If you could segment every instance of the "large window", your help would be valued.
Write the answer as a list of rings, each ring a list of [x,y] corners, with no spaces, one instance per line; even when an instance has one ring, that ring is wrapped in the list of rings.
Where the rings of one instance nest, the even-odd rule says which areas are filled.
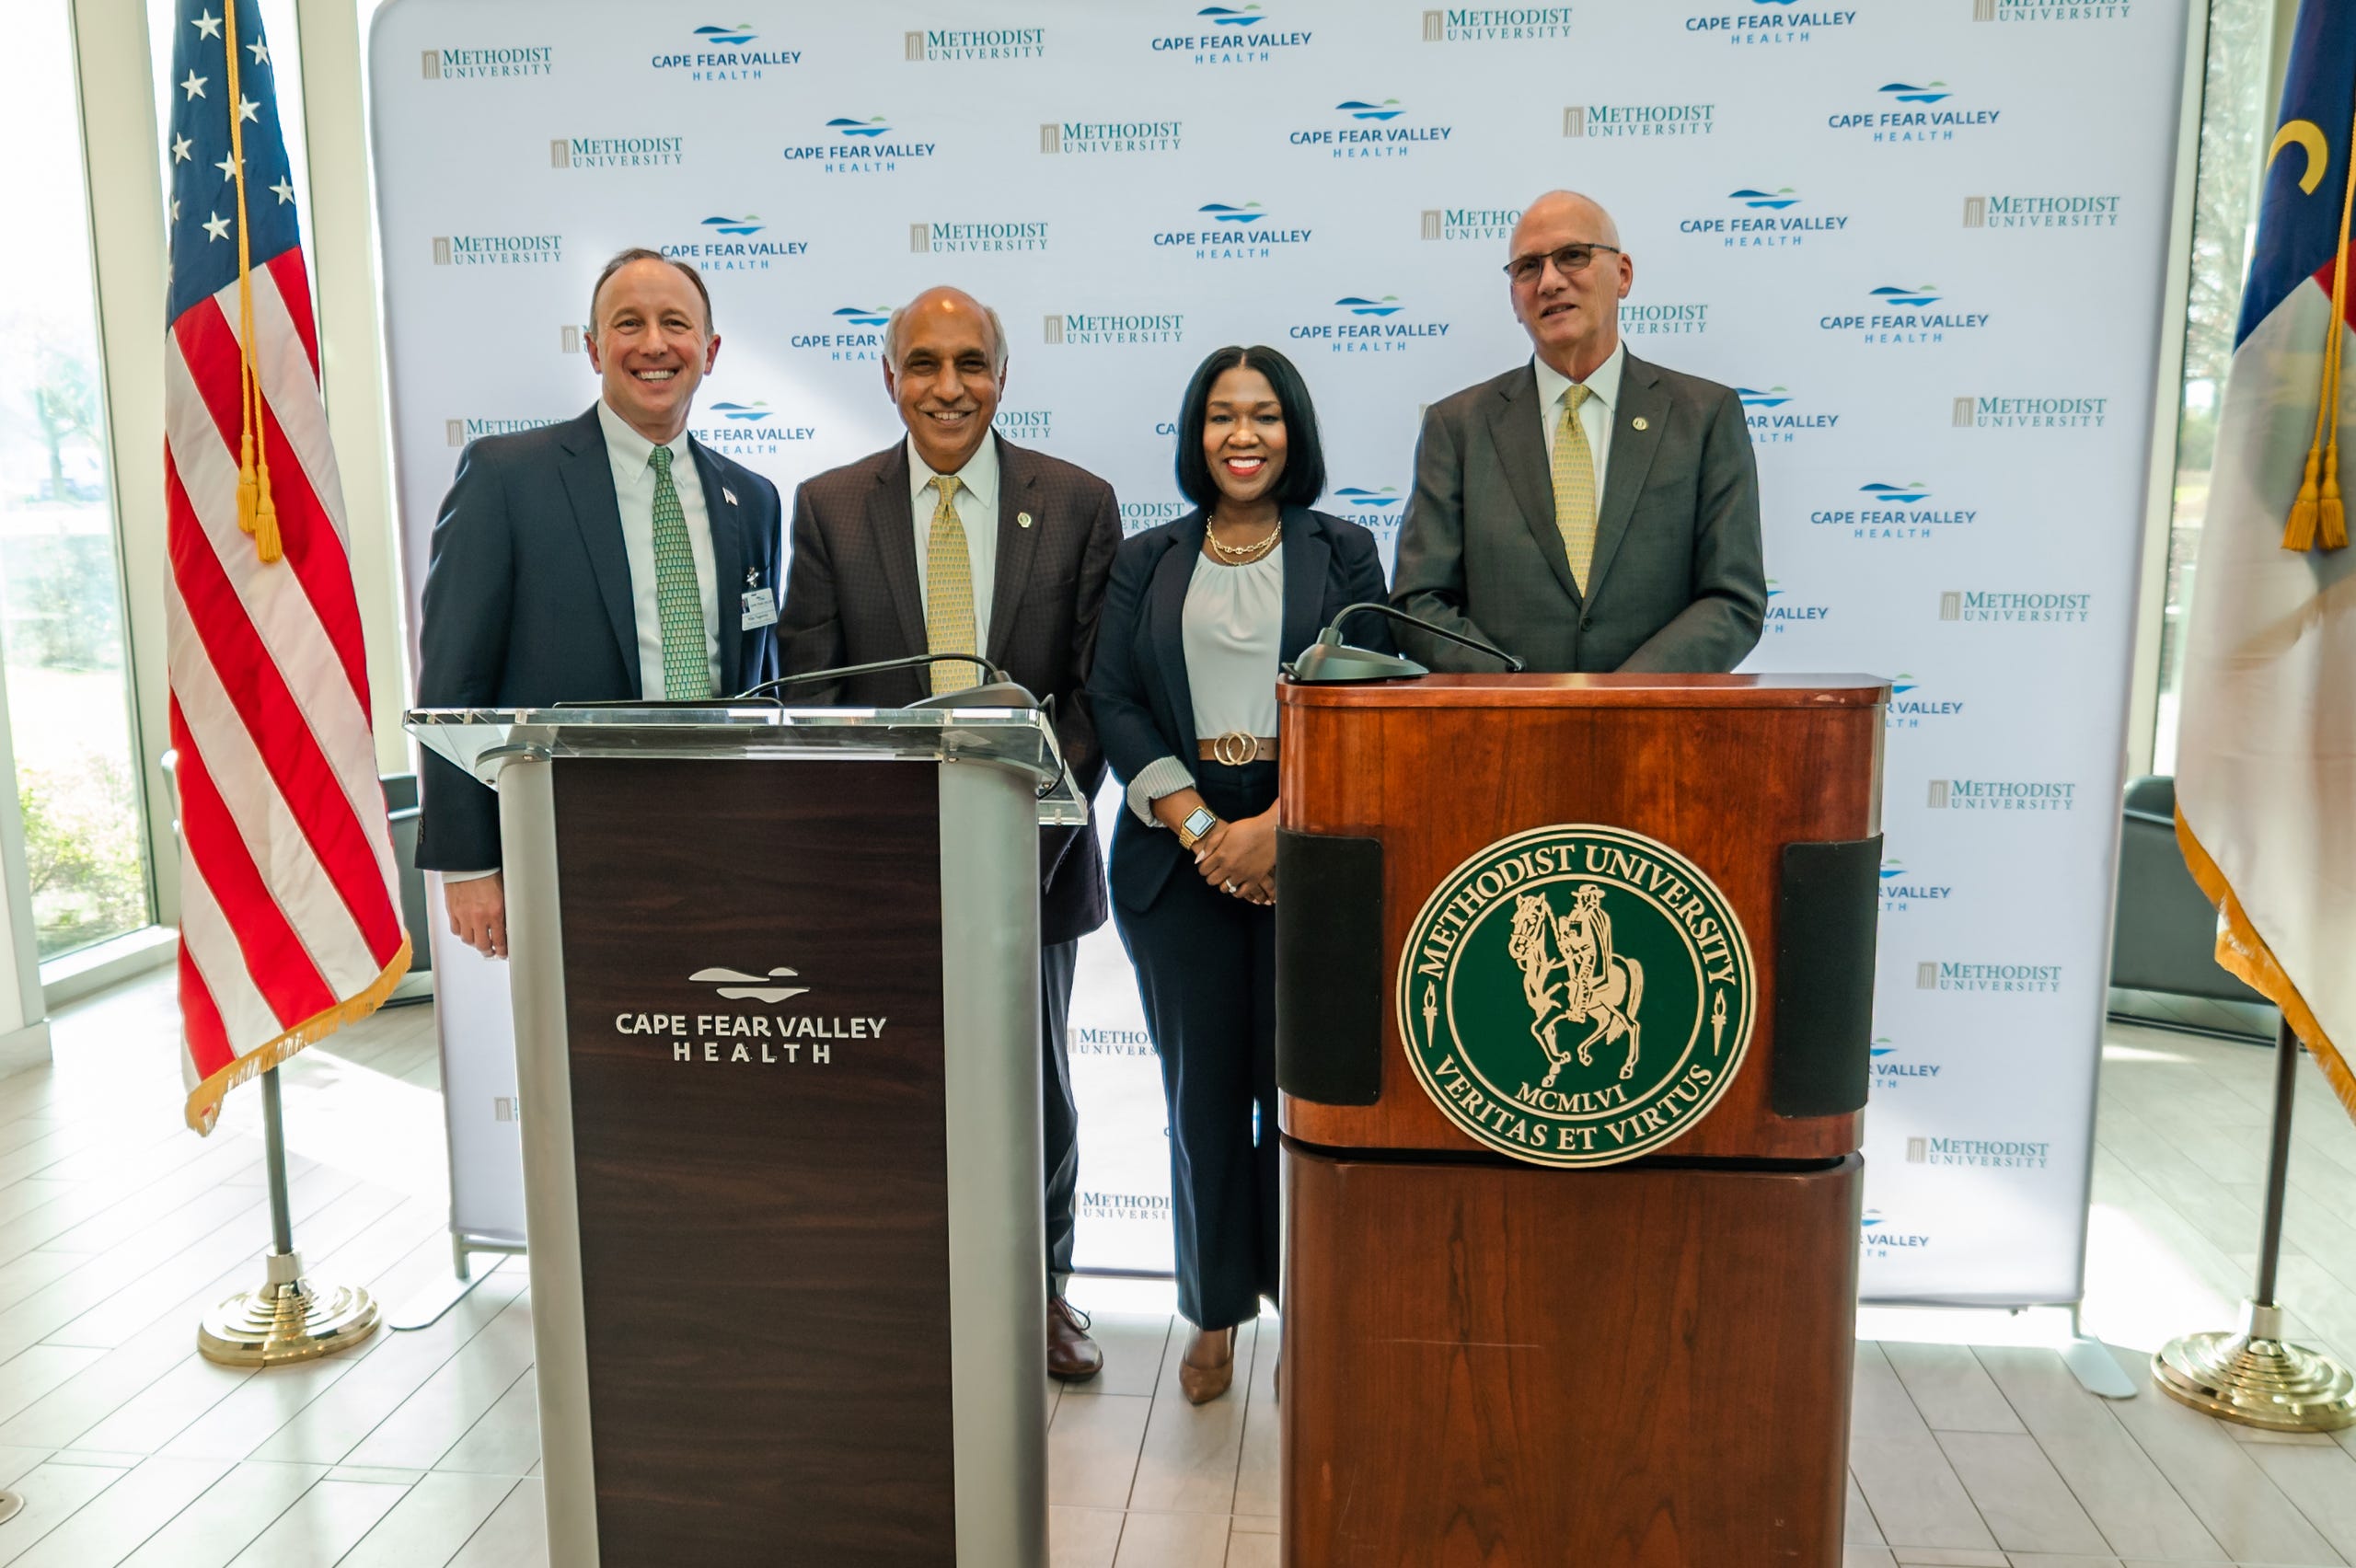
[[[8,179],[12,221],[20,241],[0,250],[0,637],[38,949],[43,959],[146,926],[154,918],[134,743],[81,158],[32,156],[17,158]],[[20,150],[56,146],[60,128],[78,125],[66,0],[40,0],[10,8],[11,90],[0,98],[0,136]]]
[[[2190,281],[2160,662],[2154,772],[2172,773],[2176,750],[2178,682],[2224,384],[2255,233],[2259,179],[2276,93],[2270,72],[2273,0],[2211,0],[2196,189]]]

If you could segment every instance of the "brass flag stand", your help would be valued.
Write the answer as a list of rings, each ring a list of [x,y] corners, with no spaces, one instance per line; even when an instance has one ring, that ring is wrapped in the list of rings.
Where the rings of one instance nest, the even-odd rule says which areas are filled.
[[[2245,1306],[2245,1321],[2239,1332],[2211,1332],[2181,1336],[2164,1346],[2153,1358],[2153,1378],[2165,1393],[2189,1405],[2224,1419],[2279,1432],[2321,1432],[2356,1425],[2356,1376],[2327,1355],[2283,1340],[2283,1309],[2276,1299],[2278,1258],[2281,1243],[2300,1042],[2287,1017],[2279,1027],[2271,1144],[2255,1295]]]
[[[225,1299],[207,1313],[197,1334],[200,1352],[209,1360],[230,1366],[262,1366],[308,1360],[358,1343],[375,1330],[379,1320],[378,1306],[364,1287],[318,1286],[304,1277],[301,1256],[294,1248],[289,1207],[279,1073],[275,1066],[260,1074],[265,1131],[265,1152],[273,1239],[264,1286]]]

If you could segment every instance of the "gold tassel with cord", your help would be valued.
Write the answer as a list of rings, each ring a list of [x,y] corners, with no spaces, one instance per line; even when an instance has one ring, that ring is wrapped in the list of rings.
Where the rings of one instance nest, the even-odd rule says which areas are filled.
[[[2320,445],[2311,445],[2306,457],[2305,474],[2297,498],[2291,510],[2281,547],[2291,551],[2303,552],[2313,548],[2319,520],[2319,502],[2318,473],[2321,458]]]
[[[242,423],[238,488],[238,512],[241,529],[255,537],[259,559],[267,565],[282,559],[283,547],[270,486],[264,425],[264,403],[254,351],[254,317],[251,290],[251,265],[245,158],[243,152],[240,73],[238,60],[237,0],[225,0],[225,40],[232,169],[236,191],[237,226],[241,401]]]
[[[2348,300],[2348,249],[2352,212],[2356,212],[2356,125],[2352,125],[2347,154],[2350,168],[2343,178],[2343,202],[2333,268],[2330,310],[2315,433],[2310,444],[2304,478],[2285,525],[2281,548],[2301,554],[2318,546],[2334,550],[2347,546],[2345,510],[2338,484],[2339,409]]]

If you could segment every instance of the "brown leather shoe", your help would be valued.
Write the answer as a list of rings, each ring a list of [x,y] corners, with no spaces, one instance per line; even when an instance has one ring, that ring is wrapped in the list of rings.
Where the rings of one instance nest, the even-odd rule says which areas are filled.
[[[1192,1342],[1178,1369],[1181,1389],[1191,1404],[1201,1405],[1227,1391],[1232,1381],[1236,1329],[1232,1327],[1219,1330],[1195,1329]]]
[[[1089,1320],[1060,1297],[1050,1297],[1046,1318],[1047,1374],[1061,1381],[1080,1381],[1093,1378],[1103,1369],[1102,1351],[1088,1334]]]

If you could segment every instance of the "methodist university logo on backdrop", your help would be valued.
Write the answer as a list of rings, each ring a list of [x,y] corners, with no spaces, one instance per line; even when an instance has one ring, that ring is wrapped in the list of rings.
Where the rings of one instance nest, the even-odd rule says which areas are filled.
[[[1621,827],[1563,824],[1523,833],[1487,846],[1442,879],[1411,926],[1396,984],[1397,1020],[1414,1073],[1447,1118],[1480,1144],[1530,1162],[1566,1167],[1615,1164],[1668,1145],[1704,1116],[1738,1071],[1752,1027],[1756,987],[1749,941],[1727,898],[1696,866],[1665,845]]]

